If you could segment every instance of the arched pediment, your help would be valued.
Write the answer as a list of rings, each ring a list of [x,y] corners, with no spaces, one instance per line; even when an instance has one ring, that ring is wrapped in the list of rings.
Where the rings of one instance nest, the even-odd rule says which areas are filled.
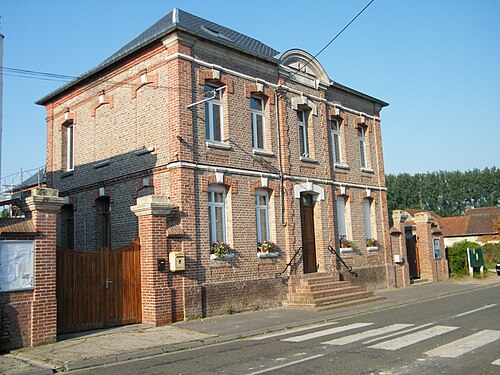
[[[284,66],[286,66],[295,70],[299,70],[303,74],[314,77],[318,80],[323,82],[328,83],[330,80],[325,70],[319,62],[312,55],[305,51],[298,49],[291,49],[282,54],[280,58],[280,63]]]

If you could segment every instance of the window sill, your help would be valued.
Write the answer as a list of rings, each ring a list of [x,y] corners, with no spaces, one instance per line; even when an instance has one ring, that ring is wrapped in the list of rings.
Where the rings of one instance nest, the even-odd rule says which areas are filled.
[[[63,172],[62,172],[60,177],[63,178],[65,178],[73,175],[74,171],[75,170],[71,170]]]
[[[97,169],[110,165],[110,160],[104,160],[104,161],[94,164],[93,167],[95,169]]]
[[[147,147],[149,148],[145,148],[134,151],[135,155],[139,156],[153,152],[156,149],[153,147]]]
[[[347,164],[339,163],[334,163],[334,168],[337,169],[349,170],[350,168]]]
[[[272,157],[276,155],[272,152],[264,150],[258,149],[253,149],[253,154],[256,155],[264,156],[268,156]]]
[[[340,254],[350,254],[354,252],[354,249],[352,247],[348,247],[346,248],[340,248]]]
[[[367,247],[367,252],[378,252],[379,250],[379,248],[377,247]]]
[[[271,252],[266,253],[262,252],[257,252],[257,257],[262,259],[271,258],[278,258],[280,255],[280,253],[275,251],[276,252],[269,251]]]
[[[307,157],[301,156],[298,158],[303,162],[313,164],[318,164],[318,161],[315,159]]]
[[[373,169],[369,168],[363,168],[362,166],[361,171],[367,173],[373,174],[376,172]]]
[[[221,149],[230,150],[231,148],[231,147],[228,143],[224,142],[213,141],[207,140],[206,142],[206,146],[210,148]]]

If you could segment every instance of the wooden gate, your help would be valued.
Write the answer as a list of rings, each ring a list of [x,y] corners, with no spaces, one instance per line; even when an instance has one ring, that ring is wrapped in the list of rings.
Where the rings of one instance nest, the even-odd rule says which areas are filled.
[[[134,240],[131,245],[115,250],[111,250],[106,247],[96,252],[86,252],[57,247],[57,294],[58,334],[67,333],[96,329],[141,322],[142,317],[141,294],[140,246],[138,240]]]

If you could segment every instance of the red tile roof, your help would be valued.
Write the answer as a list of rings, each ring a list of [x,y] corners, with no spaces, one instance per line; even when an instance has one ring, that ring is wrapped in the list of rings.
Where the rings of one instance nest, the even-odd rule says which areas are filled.
[[[36,230],[33,224],[30,220],[23,218],[0,218],[0,234],[13,233],[36,233]]]

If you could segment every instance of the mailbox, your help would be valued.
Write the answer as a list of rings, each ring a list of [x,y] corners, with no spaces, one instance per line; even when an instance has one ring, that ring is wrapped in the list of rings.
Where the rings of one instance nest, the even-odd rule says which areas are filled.
[[[169,257],[170,271],[174,272],[178,271],[182,271],[185,270],[185,256],[183,252],[169,252]]]
[[[394,262],[397,263],[403,263],[403,259],[402,255],[398,254],[395,254],[394,257]]]

